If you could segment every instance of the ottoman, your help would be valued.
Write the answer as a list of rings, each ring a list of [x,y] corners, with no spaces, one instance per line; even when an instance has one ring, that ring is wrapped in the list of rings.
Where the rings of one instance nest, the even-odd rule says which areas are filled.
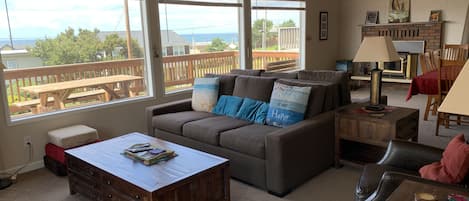
[[[64,150],[92,143],[99,141],[99,137],[96,129],[83,125],[76,125],[67,127],[54,130],[48,132],[49,142],[45,147],[46,156],[43,157],[45,166],[54,173],[59,176],[63,176],[67,175]]]

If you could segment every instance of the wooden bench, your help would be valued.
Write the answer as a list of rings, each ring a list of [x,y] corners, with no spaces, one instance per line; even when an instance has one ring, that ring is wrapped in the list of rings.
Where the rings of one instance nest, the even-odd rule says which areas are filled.
[[[266,71],[274,72],[278,72],[292,70],[297,69],[297,61],[295,60],[283,60],[281,61],[271,62],[267,63],[265,67]]]
[[[98,99],[96,100],[104,101],[105,90],[104,89],[100,89],[98,90],[87,91],[81,92],[73,93],[67,98],[67,102],[73,102],[83,100]],[[33,113],[37,113],[36,108],[37,105],[41,103],[39,99],[33,99],[31,100],[24,101],[12,103],[12,104],[10,108],[11,112],[31,111]],[[54,98],[52,97],[48,97],[48,101],[47,99],[48,104],[52,104],[54,102]]]

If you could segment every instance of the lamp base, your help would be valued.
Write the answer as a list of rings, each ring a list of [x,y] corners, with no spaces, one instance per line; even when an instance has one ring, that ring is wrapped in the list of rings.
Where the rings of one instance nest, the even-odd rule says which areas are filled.
[[[365,106],[366,111],[367,110],[374,111],[381,111],[385,109],[385,106],[380,104],[375,104],[377,105],[369,105]]]

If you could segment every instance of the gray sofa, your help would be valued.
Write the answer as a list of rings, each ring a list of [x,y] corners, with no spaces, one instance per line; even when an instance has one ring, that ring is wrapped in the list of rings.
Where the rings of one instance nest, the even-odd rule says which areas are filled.
[[[229,159],[231,176],[235,178],[267,190],[271,193],[281,197],[303,182],[327,169],[334,163],[334,109],[343,105],[350,103],[350,92],[348,88],[348,77],[345,73],[333,71],[303,71],[292,73],[269,73],[252,70],[234,70],[229,75],[207,75],[207,77],[220,77],[220,88],[219,95],[231,95],[250,98],[269,102],[273,87],[274,81],[297,86],[311,86],[312,88],[305,117],[305,120],[285,128],[281,128],[265,125],[254,124],[249,122],[224,116],[218,116],[211,113],[193,111],[191,107],[191,100],[187,99],[146,108],[146,114],[148,134],[166,140],[224,157]]]

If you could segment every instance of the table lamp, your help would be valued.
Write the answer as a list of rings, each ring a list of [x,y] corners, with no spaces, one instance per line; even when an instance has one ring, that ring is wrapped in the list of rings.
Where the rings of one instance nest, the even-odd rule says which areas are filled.
[[[380,104],[382,71],[379,66],[383,65],[383,62],[387,62],[400,61],[400,57],[399,57],[393,44],[390,37],[384,36],[378,36],[374,37],[364,37],[362,42],[352,62],[378,62],[378,64],[371,72],[370,100],[370,104],[365,107],[367,110],[380,111],[384,109],[384,106]]]
[[[469,84],[469,59],[463,67],[458,76],[451,87],[448,93],[439,107],[438,112],[469,116],[469,107],[466,105],[469,99],[469,95],[467,92]]]

